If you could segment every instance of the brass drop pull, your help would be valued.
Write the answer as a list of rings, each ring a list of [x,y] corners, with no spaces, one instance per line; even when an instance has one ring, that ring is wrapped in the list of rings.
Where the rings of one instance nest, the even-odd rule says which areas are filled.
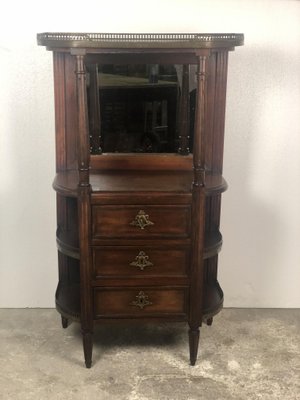
[[[148,295],[147,295],[142,291],[140,291],[138,295],[136,297],[137,300],[133,301],[130,303],[131,305],[139,307],[141,309],[142,309],[146,306],[154,304],[148,300]]]
[[[144,270],[145,268],[146,267],[153,266],[153,264],[150,260],[149,262],[149,257],[144,251],[140,251],[138,255],[135,257],[135,261],[131,262],[130,265],[131,266],[137,267],[141,269],[139,270]]]
[[[130,224],[131,225],[139,227],[141,229],[143,229],[148,226],[153,225],[155,224],[149,220],[149,215],[144,212],[146,211],[142,210],[141,209]]]

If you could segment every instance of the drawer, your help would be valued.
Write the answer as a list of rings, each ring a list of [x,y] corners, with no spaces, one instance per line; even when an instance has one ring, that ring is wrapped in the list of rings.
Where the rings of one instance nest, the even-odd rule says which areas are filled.
[[[186,314],[187,306],[187,288],[162,288],[142,287],[144,288],[115,288],[95,289],[94,296],[94,310],[95,318],[108,317],[133,317],[140,318],[144,317],[177,316],[182,316]]]
[[[141,276],[186,276],[189,263],[189,248],[178,248],[154,247],[131,247],[119,246],[117,247],[107,246],[101,247],[94,247],[92,251],[93,259],[94,277],[97,278],[105,276],[125,276],[127,277],[136,275]]]
[[[114,206],[92,206],[92,226],[94,238],[120,238],[124,237],[145,238],[165,237],[176,238],[185,238],[190,236],[190,226],[191,212],[190,205],[174,205],[170,206],[162,205],[154,205]]]

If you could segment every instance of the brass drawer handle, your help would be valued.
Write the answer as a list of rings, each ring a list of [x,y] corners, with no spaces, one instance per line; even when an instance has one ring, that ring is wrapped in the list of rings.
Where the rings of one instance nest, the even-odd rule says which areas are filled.
[[[140,251],[138,255],[135,257],[135,261],[131,262],[130,265],[130,266],[139,267],[142,272],[146,267],[153,266],[153,264],[150,260],[149,262],[149,257],[144,251]]]
[[[131,225],[139,227],[141,229],[143,229],[148,226],[153,225],[155,224],[149,220],[149,215],[144,212],[146,211],[142,210],[141,209],[130,224]]]
[[[130,303],[131,305],[139,307],[141,309],[142,309],[146,306],[154,304],[148,300],[148,295],[147,295],[142,291],[140,291],[138,295],[136,297],[137,300],[133,301]]]

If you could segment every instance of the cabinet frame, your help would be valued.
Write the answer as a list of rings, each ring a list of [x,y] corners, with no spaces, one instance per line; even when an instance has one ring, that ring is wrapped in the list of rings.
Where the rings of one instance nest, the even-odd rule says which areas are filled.
[[[160,321],[178,319],[189,323],[190,364],[195,365],[198,350],[199,328],[204,321],[211,325],[213,316],[219,312],[223,303],[223,292],[217,280],[218,253],[222,244],[222,237],[219,231],[221,194],[228,187],[222,175],[228,52],[243,44],[243,34],[116,34],[72,33],[38,33],[38,44],[46,47],[53,52],[55,108],[56,154],[56,176],[53,186],[57,193],[57,240],[59,256],[59,281],[56,297],[57,310],[62,314],[63,328],[72,320],[81,322],[85,363],[88,368],[92,365],[92,338],[95,323],[108,318],[141,318]],[[152,63],[172,63],[183,65],[183,75],[179,108],[179,143],[178,154],[105,154],[101,144],[101,127],[97,63]],[[140,249],[188,249],[189,255],[185,257],[184,275],[152,275],[139,278],[135,272],[125,278],[120,276],[95,276],[95,248],[106,249]],[[97,223],[95,210],[127,210],[139,208],[140,219],[147,222],[135,236],[130,229],[122,228],[121,235],[114,232],[120,221],[113,221],[113,213],[105,219],[107,226],[102,227],[102,216]],[[137,306],[142,309],[132,314],[126,311],[124,315],[103,310],[101,304],[97,306],[101,312],[96,311],[95,298],[101,299],[101,292],[108,305],[115,300],[108,297],[117,291],[125,298],[136,290],[139,294]],[[196,68],[196,93],[192,151],[189,155],[189,67],[192,63]],[[142,314],[143,307],[147,305],[147,289],[161,300],[170,292],[170,310],[183,310],[174,314],[163,311],[164,307],[160,305],[157,312]],[[147,208],[161,211],[158,231],[151,227],[154,223],[147,213]],[[170,232],[161,228],[175,217],[177,222]],[[183,221],[178,216],[179,210],[186,210],[187,225],[183,228]],[[88,109],[87,72],[91,75],[90,86],[90,105]],[[183,295],[184,303],[173,305],[172,300],[179,302],[176,290]],[[95,226],[99,226],[103,234],[95,234]],[[99,154],[90,155],[90,146]],[[116,303],[112,309],[122,310]],[[164,210],[168,211],[168,216],[164,215]]]

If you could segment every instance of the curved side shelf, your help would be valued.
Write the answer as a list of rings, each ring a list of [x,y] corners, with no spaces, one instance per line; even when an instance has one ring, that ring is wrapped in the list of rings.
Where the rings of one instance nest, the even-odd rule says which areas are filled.
[[[206,286],[204,300],[204,305],[203,316],[202,320],[205,321],[210,318],[217,314],[222,308],[223,307],[224,295],[222,290],[217,280],[215,282]]]
[[[209,258],[217,254],[221,249],[223,241],[222,240],[222,236],[220,232],[218,231],[213,231],[211,232],[207,232],[205,235],[204,260],[205,259]]]
[[[69,197],[77,197],[78,174],[78,172],[76,171],[63,171],[65,172],[60,172],[56,175],[52,185],[53,189],[58,193],[64,196]]]
[[[56,308],[61,315],[65,317],[76,321],[80,321],[80,285],[76,284],[66,285],[58,284],[55,297],[56,301]]]
[[[80,259],[79,247],[78,246],[78,241],[74,232],[69,231],[69,232],[58,229],[56,233],[56,236],[57,248],[59,251],[67,256],[77,259]]]
[[[220,194],[226,191],[228,187],[228,185],[224,178],[220,175],[216,175],[206,174],[206,178],[205,189],[206,196],[211,196],[215,195]]]

